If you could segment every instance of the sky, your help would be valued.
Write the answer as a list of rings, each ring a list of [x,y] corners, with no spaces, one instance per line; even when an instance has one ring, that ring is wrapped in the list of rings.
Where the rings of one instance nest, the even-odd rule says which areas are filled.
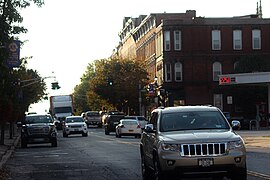
[[[100,0],[96,1],[84,0],[44,0],[45,4],[40,8],[34,5],[22,10],[21,14],[23,18],[23,26],[28,29],[28,33],[20,35],[20,40],[25,42],[21,49],[21,57],[25,57],[34,56],[28,62],[28,68],[37,70],[41,77],[55,76],[57,78],[45,78],[47,85],[47,94],[52,95],[72,94],[75,86],[80,84],[80,79],[86,70],[87,65],[95,60],[109,57],[112,53],[113,49],[117,46],[120,39],[118,35],[123,26],[123,21],[124,17],[137,17],[140,15],[148,15],[152,13],[184,13],[188,10],[196,10],[196,15],[204,17],[229,17],[255,14],[258,0],[165,0]],[[262,6],[263,18],[270,18],[270,0],[261,0]],[[45,111],[49,105],[47,101],[42,101],[41,103],[33,105],[29,111]],[[58,81],[61,88],[58,90],[51,90],[51,82]]]

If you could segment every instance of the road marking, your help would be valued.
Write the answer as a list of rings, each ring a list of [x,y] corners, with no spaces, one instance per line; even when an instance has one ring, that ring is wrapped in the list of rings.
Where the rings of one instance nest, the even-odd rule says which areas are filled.
[[[256,177],[263,178],[265,180],[270,180],[270,176],[265,174],[253,171],[248,170],[248,175]]]
[[[93,133],[92,135],[106,140],[115,141],[119,143],[126,144],[134,146],[138,146],[139,144],[139,142],[130,142],[118,140],[110,138],[97,135],[96,135]]]

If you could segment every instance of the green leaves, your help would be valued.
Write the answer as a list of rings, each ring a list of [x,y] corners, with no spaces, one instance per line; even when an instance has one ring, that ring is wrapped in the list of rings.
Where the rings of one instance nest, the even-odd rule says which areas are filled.
[[[138,88],[140,83],[142,87],[146,84],[147,74],[146,70],[144,69],[142,65],[134,61],[129,60],[109,59],[100,59],[102,60],[97,60],[92,64],[87,67],[87,70],[81,79],[82,80],[80,85],[76,86],[74,94],[75,105],[82,106],[80,107],[75,107],[78,109],[82,109],[83,105],[78,103],[82,99],[78,97],[85,95],[86,97],[88,108],[92,110],[101,110],[101,107],[106,107],[107,110],[114,110],[116,107],[119,111],[128,106],[131,109],[138,112],[138,108],[139,104],[138,100],[139,98],[139,90]]]

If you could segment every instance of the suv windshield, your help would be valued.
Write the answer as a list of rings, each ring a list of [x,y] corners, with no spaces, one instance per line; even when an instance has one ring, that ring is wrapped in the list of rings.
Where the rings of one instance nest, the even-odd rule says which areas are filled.
[[[90,117],[93,116],[100,116],[99,112],[87,112],[86,116]]]
[[[42,123],[52,123],[53,121],[51,117],[49,116],[26,116],[26,119],[25,120],[27,124]]]
[[[84,122],[83,118],[79,117],[73,118],[75,117],[71,118],[67,118],[66,120],[66,123],[71,123],[80,122]]]
[[[227,122],[221,114],[217,111],[206,111],[208,112],[202,111],[196,111],[194,112],[187,112],[167,113],[163,114],[161,120],[160,127],[160,131],[165,132],[171,131],[188,130],[210,129],[228,129],[230,128]]]

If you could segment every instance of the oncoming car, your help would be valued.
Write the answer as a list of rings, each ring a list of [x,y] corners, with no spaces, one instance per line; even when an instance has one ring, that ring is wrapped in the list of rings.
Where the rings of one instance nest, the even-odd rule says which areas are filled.
[[[138,121],[133,119],[121,119],[119,124],[116,127],[116,137],[122,138],[120,137],[125,136],[135,136],[135,138],[140,138],[141,136],[142,131],[140,125]]]
[[[150,123],[146,125],[142,135],[140,146],[141,160],[141,164],[143,179],[171,179],[167,176],[185,177],[184,176],[196,175],[201,177],[206,176],[221,179],[225,176],[233,180],[247,180],[246,155],[246,148],[243,140],[234,130],[240,128],[240,121],[234,121],[232,127],[222,112],[218,108],[209,106],[182,106],[177,107],[159,108],[152,111]]]
[[[82,134],[82,136],[88,136],[87,126],[84,120],[81,116],[67,116],[64,122],[63,129],[63,137],[68,137],[68,135],[75,134]]]
[[[26,148],[28,144],[51,143],[52,147],[57,147],[57,133],[54,123],[53,125],[53,120],[51,115],[47,114],[46,115],[40,114],[32,114],[26,116],[24,121],[22,122],[18,122],[21,126],[21,146],[22,148]]]

